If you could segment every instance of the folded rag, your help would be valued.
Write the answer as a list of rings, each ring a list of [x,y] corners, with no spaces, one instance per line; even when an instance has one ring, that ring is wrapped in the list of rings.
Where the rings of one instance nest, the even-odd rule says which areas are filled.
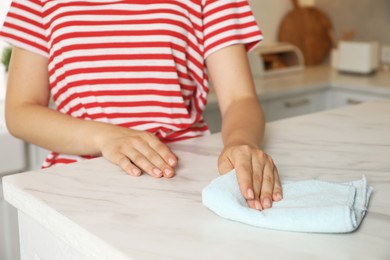
[[[278,202],[274,202],[272,208],[259,211],[248,207],[245,199],[240,192],[235,171],[233,170],[227,174],[219,177],[212,181],[202,192],[202,196],[203,204],[221,217],[259,227],[272,229],[301,232],[334,233],[342,233],[351,232],[358,228],[367,210],[370,195],[373,189],[367,185],[366,179],[363,177],[359,180],[346,183],[334,183],[316,180],[307,180],[295,182],[283,182],[283,199]]]

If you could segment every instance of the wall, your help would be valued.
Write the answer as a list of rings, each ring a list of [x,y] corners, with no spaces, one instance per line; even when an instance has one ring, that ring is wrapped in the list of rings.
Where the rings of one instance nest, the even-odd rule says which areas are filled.
[[[256,18],[257,22],[262,30],[265,38],[264,43],[276,42],[277,37],[277,33],[280,21],[287,12],[292,9],[291,1],[287,0],[248,0],[251,6],[254,14]]]
[[[316,7],[325,12],[330,18],[338,35],[343,31],[350,30],[354,30],[356,34],[355,40],[368,41],[378,41],[383,44],[390,45],[390,0],[316,0],[310,2],[315,3]],[[264,34],[266,38],[264,42],[272,42],[276,40],[278,27],[279,23],[282,18],[292,7],[290,0],[249,0],[259,26],[263,29]],[[306,1],[301,0],[301,3]]]
[[[11,0],[0,0],[0,27],[1,27],[3,23],[7,12],[10,4],[11,4]]]
[[[344,30],[355,30],[356,34],[356,40],[369,41],[378,41],[384,44],[390,45],[390,1],[388,0],[316,0],[316,5],[330,16],[338,33]]]

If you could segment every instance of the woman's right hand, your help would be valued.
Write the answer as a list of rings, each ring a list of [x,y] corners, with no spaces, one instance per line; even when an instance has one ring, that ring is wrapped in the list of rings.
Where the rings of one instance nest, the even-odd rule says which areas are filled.
[[[101,152],[104,157],[113,163],[118,165],[127,173],[133,176],[140,176],[144,172],[154,177],[159,178],[163,177],[170,178],[174,176],[174,168],[177,164],[178,159],[176,155],[172,152],[168,146],[163,143],[154,135],[148,132],[134,130],[113,126],[110,132],[102,135],[98,144]]]
[[[129,174],[136,176],[141,175],[142,171],[156,177],[174,177],[174,168],[177,164],[177,158],[173,152],[155,136],[151,133],[133,130],[106,123],[76,118],[70,116],[48,108],[50,97],[50,91],[48,65],[48,58],[14,46],[11,60],[8,78],[6,106],[6,119],[8,130],[15,136],[28,142],[62,154],[77,155],[102,155],[110,161],[118,165]]]

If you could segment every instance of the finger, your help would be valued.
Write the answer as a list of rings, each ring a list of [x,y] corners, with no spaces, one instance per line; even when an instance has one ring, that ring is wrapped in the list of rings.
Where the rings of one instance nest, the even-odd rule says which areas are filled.
[[[140,176],[142,173],[142,171],[136,166],[132,163],[131,162],[129,158],[128,158],[124,155],[120,153],[116,153],[111,159],[112,162],[118,165],[119,165],[119,167],[127,173],[133,176]]]
[[[273,196],[273,200],[275,201],[279,201],[281,200],[283,195],[282,194],[282,186],[281,186],[279,174],[277,169],[274,165],[274,183]]]
[[[266,209],[272,207],[272,202],[274,183],[274,165],[272,159],[268,157],[265,162],[265,166],[263,172],[263,177],[261,190],[260,199],[261,204],[264,209]]]
[[[163,143],[155,136],[151,134],[149,134],[147,138],[148,140],[149,138],[149,144],[154,150],[158,152],[158,153],[169,166],[173,168],[174,167],[176,166],[178,162],[178,158],[167,145]]]
[[[249,208],[256,209],[257,209],[256,205],[255,201],[256,202],[255,200],[247,200],[247,204]],[[258,204],[258,201],[257,202]]]
[[[143,135],[134,137],[131,140],[131,146],[125,146],[126,151],[126,155],[138,166],[149,174],[158,178],[162,177],[164,173],[168,176],[173,176],[173,170],[155,150],[151,147],[149,143],[156,138],[151,134],[145,132]]]
[[[145,155],[149,162],[155,166],[158,170],[155,169],[153,170],[155,174],[159,171],[160,171],[163,176],[166,177],[170,178],[174,176],[174,172],[172,167],[167,164],[165,160],[161,157],[159,153],[152,148],[153,147],[147,146],[149,147],[144,147],[140,149],[140,153],[141,152]]]
[[[260,210],[264,209],[263,208],[260,202],[260,197],[263,179],[264,163],[259,162],[259,161],[258,157],[254,157],[252,158],[253,162],[253,184],[255,199],[255,205],[256,209]]]
[[[251,154],[249,153],[240,153],[234,156],[233,158],[233,162],[235,166],[238,181],[242,195],[248,200],[252,200],[255,198],[254,195],[253,187],[252,182],[252,169]]]
[[[232,163],[229,159],[224,152],[223,152],[219,158],[218,159],[218,170],[221,176],[229,172],[234,169],[234,165]]]
[[[144,153],[139,151],[136,149],[130,149],[126,154],[128,158],[130,158],[133,163],[140,168],[145,172],[154,177],[159,178],[163,176],[163,174],[159,167],[158,167],[149,160],[150,157],[145,155]]]

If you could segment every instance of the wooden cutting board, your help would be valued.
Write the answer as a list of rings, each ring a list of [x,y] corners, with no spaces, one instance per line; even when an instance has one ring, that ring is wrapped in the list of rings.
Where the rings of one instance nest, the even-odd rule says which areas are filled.
[[[298,2],[298,0],[292,0],[294,9],[291,11],[283,18],[279,28],[278,40],[282,42],[288,42],[297,46],[303,53],[305,60],[305,64],[309,66],[321,64],[328,56],[333,46],[333,38],[332,40],[333,29],[332,25],[328,17],[321,11],[313,7],[301,7]]]

